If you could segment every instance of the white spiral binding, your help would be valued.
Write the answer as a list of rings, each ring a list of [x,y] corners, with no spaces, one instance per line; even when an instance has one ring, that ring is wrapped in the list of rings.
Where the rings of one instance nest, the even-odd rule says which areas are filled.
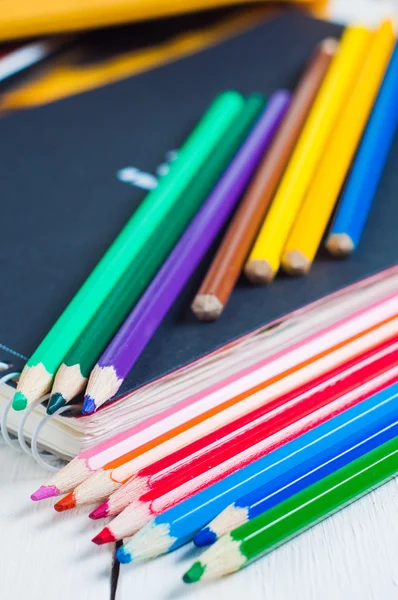
[[[22,419],[20,421],[18,429],[18,439],[20,446],[25,453],[30,456],[34,456],[31,447],[27,443],[25,439],[24,432],[25,426],[28,419],[34,409],[44,400],[48,399],[49,395],[48,395],[32,403],[23,413]]]
[[[52,415],[47,415],[39,424],[34,432],[32,437],[31,448],[32,455],[36,461],[40,465],[47,470],[55,472],[59,470],[60,466],[53,465],[46,461],[42,460],[43,453],[40,453],[37,446],[38,442],[39,435],[42,429],[49,420],[54,416],[61,414],[71,408],[68,406],[64,406],[59,409]],[[59,462],[59,459],[54,456],[52,457]]]
[[[9,433],[7,426],[7,418],[12,406],[13,398],[11,398],[4,408],[1,416],[0,427],[0,435],[5,443],[15,451],[24,453],[34,458],[41,466],[50,471],[57,471],[60,467],[43,460],[42,456],[51,457],[52,455],[46,451],[40,452],[38,448],[38,441],[40,432],[43,427],[53,415],[49,415],[44,418],[33,433],[30,447],[27,443],[24,434],[25,425],[33,410],[44,401],[48,399],[48,395],[33,403],[25,410],[19,424],[16,438],[12,437]],[[0,385],[16,379],[20,376],[20,372],[9,372],[0,378]],[[0,361],[0,371],[9,369],[9,364]],[[69,407],[66,406],[59,409],[54,415],[60,414],[66,411]],[[56,456],[53,456],[54,460],[60,461]]]
[[[4,442],[11,448],[17,451],[22,451],[19,445],[17,439],[12,439],[8,432],[7,425],[7,420],[8,414],[12,406],[13,398],[11,398],[4,408],[1,418],[1,423],[0,425],[1,429],[1,433],[3,437]],[[1,378],[0,379],[0,385],[14,379],[20,375],[20,372],[11,372],[13,373],[8,373]],[[8,365],[5,366],[8,368]]]

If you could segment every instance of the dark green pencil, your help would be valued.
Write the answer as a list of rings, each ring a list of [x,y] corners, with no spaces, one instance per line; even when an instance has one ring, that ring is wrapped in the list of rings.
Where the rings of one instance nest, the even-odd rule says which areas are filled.
[[[186,572],[183,578],[184,582],[189,583],[220,577],[235,572],[313,526],[397,475],[398,467],[398,437],[396,436],[390,440],[298,493],[266,511],[222,537],[202,555],[200,559]]]
[[[149,247],[153,249],[141,257],[128,271],[104,303],[66,356],[56,375],[47,412],[51,414],[83,391],[91,371],[102,352],[150,283],[165,260],[239,148],[264,107],[264,98],[259,95],[252,95],[245,102],[244,106],[227,131],[200,172],[195,176],[180,200],[168,223],[153,235]]]

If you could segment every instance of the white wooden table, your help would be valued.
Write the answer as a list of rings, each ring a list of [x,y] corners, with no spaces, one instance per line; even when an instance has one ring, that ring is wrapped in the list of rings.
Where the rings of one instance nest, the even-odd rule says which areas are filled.
[[[228,600],[388,600],[398,600],[398,480],[394,480],[236,575],[212,584],[185,587],[180,578],[198,552],[189,547],[150,563],[137,566],[122,565],[117,579],[117,568],[113,567],[117,586],[112,595],[111,580],[114,547],[95,547],[89,540],[100,527],[88,519],[86,510],[57,514],[51,507],[51,503],[33,504],[28,497],[48,476],[30,458],[0,446],[0,600],[7,600],[96,600],[182,600],[186,598]],[[372,23],[390,10],[394,3],[398,17],[398,0],[334,0],[332,5],[334,18],[341,22],[355,18]]]

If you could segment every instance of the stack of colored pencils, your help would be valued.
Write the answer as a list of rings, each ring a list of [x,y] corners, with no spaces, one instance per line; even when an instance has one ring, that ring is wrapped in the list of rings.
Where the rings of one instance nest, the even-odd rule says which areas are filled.
[[[52,413],[86,388],[83,412],[91,413],[115,393],[194,270],[244,195],[192,308],[203,320],[219,317],[242,269],[255,282],[271,281],[281,266],[288,273],[308,272],[338,201],[342,197],[325,244],[333,255],[346,255],[357,247],[398,123],[398,57],[392,25],[388,20],[372,33],[361,26],[348,28],[341,41],[327,40],[316,50],[294,94],[278,89],[266,104],[259,95],[245,99],[235,91],[220,94],[181,149],[168,174],[148,196],[29,361],[21,377],[14,403],[20,410],[53,387],[48,411]],[[196,546],[212,545],[184,576],[186,583],[234,572],[397,474],[398,463],[398,291],[363,300],[363,306],[250,367],[80,455],[31,496],[34,501],[67,493],[54,507],[59,511],[101,502],[90,514],[91,518],[116,517],[92,540],[99,545],[132,536],[116,553],[122,563],[155,557],[194,539]]]

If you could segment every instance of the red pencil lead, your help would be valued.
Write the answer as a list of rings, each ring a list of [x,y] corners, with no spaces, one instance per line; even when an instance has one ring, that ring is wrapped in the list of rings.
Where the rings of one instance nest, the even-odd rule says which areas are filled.
[[[91,541],[95,543],[95,544],[100,545],[107,543],[114,542],[117,540],[116,539],[108,527],[106,527],[96,536]]]
[[[61,512],[72,509],[76,506],[76,502],[75,497],[73,491],[59,501],[54,505],[54,508],[57,512]]]

